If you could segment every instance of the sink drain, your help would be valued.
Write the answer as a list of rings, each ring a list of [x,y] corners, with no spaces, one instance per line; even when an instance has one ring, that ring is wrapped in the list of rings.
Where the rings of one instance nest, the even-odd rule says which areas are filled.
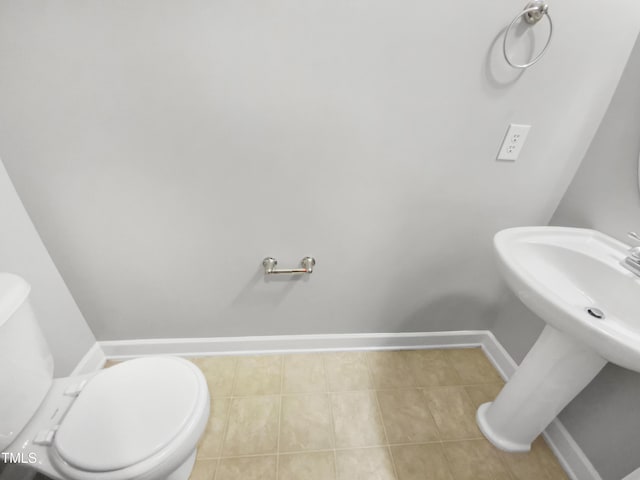
[[[597,308],[593,307],[587,307],[586,310],[587,313],[595,318],[600,319],[604,319],[605,315],[603,311]]]

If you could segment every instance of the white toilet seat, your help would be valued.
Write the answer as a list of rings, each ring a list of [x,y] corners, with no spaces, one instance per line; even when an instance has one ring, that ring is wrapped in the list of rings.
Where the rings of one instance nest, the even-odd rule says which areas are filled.
[[[156,358],[143,358],[114,366],[89,381],[65,417],[55,435],[52,446],[62,460],[75,468],[85,471],[111,471],[118,470],[137,464],[154,455],[171,443],[178,434],[186,427],[193,416],[201,386],[200,377],[189,362],[169,357]]]
[[[55,433],[50,445],[45,446],[47,459],[40,458],[38,469],[55,478],[74,480],[146,480],[170,478],[170,474],[195,456],[195,447],[207,423],[210,405],[207,383],[199,369],[186,360],[176,357],[149,357],[132,360],[104,370],[89,378],[82,390],[62,419],[53,429]],[[54,382],[66,381],[64,388],[58,385],[56,397],[44,399],[43,406],[47,411],[53,411],[55,401],[60,404],[60,392],[73,390],[83,378],[66,378]],[[30,425],[28,435],[35,439],[34,433],[52,426]],[[31,444],[34,449],[44,453],[41,445]]]

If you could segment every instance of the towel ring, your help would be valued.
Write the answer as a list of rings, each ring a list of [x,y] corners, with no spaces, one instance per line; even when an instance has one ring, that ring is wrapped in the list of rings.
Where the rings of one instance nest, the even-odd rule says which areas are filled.
[[[520,69],[525,69],[533,65],[539,61],[545,53],[550,43],[553,33],[553,23],[548,11],[548,6],[544,0],[534,0],[526,6],[524,10],[515,17],[506,30],[504,34],[503,49],[504,58],[510,66]],[[507,52],[507,45],[508,35],[518,20],[523,16],[526,23],[534,25],[544,17],[548,18],[549,24],[549,36],[545,45],[539,54],[531,61],[525,64],[518,64],[511,61]]]

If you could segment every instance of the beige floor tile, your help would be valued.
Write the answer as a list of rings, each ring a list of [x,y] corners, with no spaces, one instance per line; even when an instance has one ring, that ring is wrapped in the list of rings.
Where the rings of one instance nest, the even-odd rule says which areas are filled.
[[[109,368],[119,363],[120,363],[120,361],[114,360],[106,360],[104,365],[103,366],[104,369]]]
[[[196,462],[189,478],[189,480],[214,480],[214,476],[216,471],[217,460],[200,460]]]
[[[564,480],[569,479],[552,452],[549,448],[541,436],[533,442],[531,451],[526,453],[513,453],[499,452],[503,460],[507,465],[516,480]]]
[[[445,442],[442,444],[451,471],[455,480],[512,480],[509,470],[501,458],[497,450],[487,441],[483,439],[481,440],[475,440],[455,442]]]
[[[215,480],[276,480],[276,456],[255,456],[253,457],[225,458],[220,460],[215,478]]]
[[[477,426],[475,418],[476,410],[471,400],[464,387],[457,387],[434,387],[423,390],[427,403],[436,423],[440,435],[443,440],[457,440],[477,438],[482,438],[482,435]]]
[[[392,460],[386,447],[373,448],[350,450],[341,450],[336,452],[336,456],[337,476],[338,480],[396,480],[393,468]]]
[[[440,443],[429,443],[431,444],[391,446],[391,451],[398,475],[398,480],[453,480],[444,451]]]
[[[279,467],[278,480],[336,480],[334,456],[333,450],[327,452],[316,452],[293,454],[287,454],[279,456]]]
[[[234,381],[236,362],[236,357],[226,356],[188,358],[201,369],[207,380],[211,397],[226,397],[231,395]]]
[[[336,448],[346,448],[382,445],[386,443],[383,426],[378,407],[375,393],[367,391],[360,392],[343,392],[330,394],[330,398],[334,423]]]
[[[378,352],[368,352],[367,357],[374,384],[376,388],[394,388],[415,386],[416,382],[413,376],[408,360],[407,352],[403,351],[382,351]]]
[[[230,409],[227,431],[223,446],[223,456],[235,456],[259,454],[276,453],[277,447],[280,401],[280,396],[257,396],[255,397],[247,397],[233,398]]]
[[[322,354],[296,354],[284,356],[284,365],[283,393],[302,393],[323,392],[327,391]]]
[[[216,473],[216,467],[218,464],[218,460],[198,460],[191,471],[191,475],[189,476],[189,480],[213,480],[213,478]]]
[[[417,386],[437,386],[460,385],[462,381],[456,370],[451,363],[447,360],[446,353],[442,350],[432,350],[418,350],[406,352],[407,359]]]
[[[200,440],[197,455],[199,459],[204,458],[216,458],[220,456],[223,442],[224,433],[228,416],[229,408],[231,402],[229,398],[214,398],[211,402],[210,416],[204,433]]]
[[[467,386],[465,388],[476,409],[484,403],[491,402],[493,401],[504,386],[502,383],[497,384],[493,383],[494,384],[486,384]]]
[[[472,384],[493,383],[503,383],[503,380],[480,348],[469,348],[465,349],[452,349],[444,351],[447,358],[457,371],[464,385]]]
[[[255,395],[262,395],[279,394],[281,390],[282,360],[282,356],[278,355],[263,355],[261,356],[244,356],[238,357],[238,363],[234,391],[234,396]]]
[[[372,384],[366,359],[366,353],[362,352],[336,352],[334,353],[328,353],[323,356],[328,387],[330,391],[365,390],[372,388]]]
[[[282,397],[282,411],[280,425],[280,441],[279,448],[281,452],[293,452],[307,450],[320,450],[333,448],[333,429],[328,394],[300,394],[298,395],[286,395]]]
[[[428,407],[422,391],[417,389],[400,389],[396,390],[383,390],[377,392],[383,421],[389,444],[410,443],[419,443],[433,441],[437,441],[439,437],[438,430]]]

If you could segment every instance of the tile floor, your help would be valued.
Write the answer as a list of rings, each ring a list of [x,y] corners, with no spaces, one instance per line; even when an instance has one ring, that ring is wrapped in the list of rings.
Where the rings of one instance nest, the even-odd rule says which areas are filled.
[[[568,478],[545,442],[539,437],[528,454],[507,454],[496,449],[482,437],[475,423],[475,410],[481,403],[492,400],[503,385],[502,380],[479,348],[449,350],[424,350],[191,358],[205,373],[212,396],[211,417],[198,449],[198,458],[190,480],[547,480],[564,480]]]

